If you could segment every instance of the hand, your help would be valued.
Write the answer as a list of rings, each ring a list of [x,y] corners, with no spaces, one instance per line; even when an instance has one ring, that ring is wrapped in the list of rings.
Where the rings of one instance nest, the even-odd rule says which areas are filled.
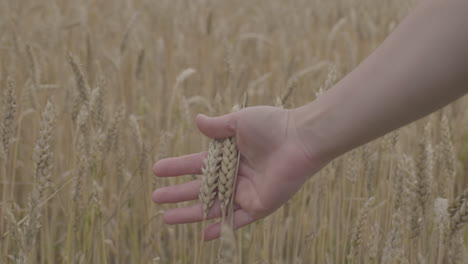
[[[316,157],[312,157],[304,147],[304,142],[300,141],[294,119],[294,110],[286,110],[274,107],[260,106],[246,108],[230,114],[219,117],[207,117],[199,114],[196,119],[196,123],[200,131],[209,137],[219,139],[236,136],[237,144],[241,155],[240,159],[234,203],[233,225],[235,229],[260,219],[272,213],[292,197],[300,188],[308,178],[326,164]],[[166,177],[190,174],[200,174],[207,152],[203,152],[184,156],[160,160],[153,167],[154,174],[161,177]],[[159,188],[153,192],[153,201],[157,203],[177,203],[197,199],[201,181],[197,180],[181,184]],[[173,209],[164,212],[164,221],[168,224],[179,224],[203,221],[202,203],[193,206]],[[219,237],[220,231],[220,222],[207,227],[205,231],[205,240],[210,240]],[[221,217],[220,201],[216,201],[208,214],[207,220]]]

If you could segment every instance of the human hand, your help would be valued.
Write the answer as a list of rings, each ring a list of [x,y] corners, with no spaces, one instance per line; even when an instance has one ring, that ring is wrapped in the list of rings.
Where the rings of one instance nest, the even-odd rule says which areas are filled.
[[[219,139],[235,136],[240,153],[241,153],[234,197],[234,205],[233,224],[235,229],[265,217],[272,213],[286,202],[297,192],[307,179],[325,165],[327,162],[311,156],[304,146],[306,142],[301,142],[295,123],[294,110],[285,110],[279,108],[264,106],[246,108],[230,114],[218,117],[197,116],[196,123],[200,131],[208,137]],[[168,177],[189,174],[200,174],[207,151],[184,156],[165,159],[158,161],[153,168],[154,174],[160,177]],[[201,183],[201,179],[185,183],[161,188],[154,191],[152,200],[157,203],[177,203],[197,199]],[[202,203],[193,206],[171,209],[164,213],[164,221],[168,224],[177,224],[197,222],[203,220]],[[211,240],[220,236],[220,222],[207,226],[205,233],[205,240]],[[220,202],[216,201],[208,214],[207,219],[221,218]]]

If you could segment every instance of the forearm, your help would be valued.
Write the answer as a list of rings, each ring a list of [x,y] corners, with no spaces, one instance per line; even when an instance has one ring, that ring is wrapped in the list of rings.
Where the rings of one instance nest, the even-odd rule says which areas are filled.
[[[293,111],[299,137],[303,140],[310,155],[325,157],[330,160],[356,147],[424,116],[449,103],[464,94],[468,89],[468,0],[428,0],[420,4],[383,43],[377,50],[352,72],[319,98],[311,103]]]

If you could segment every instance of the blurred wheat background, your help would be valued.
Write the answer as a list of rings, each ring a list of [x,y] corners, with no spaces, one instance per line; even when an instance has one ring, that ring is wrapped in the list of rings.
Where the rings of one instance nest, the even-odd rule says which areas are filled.
[[[2,0],[0,4],[0,129],[0,263],[193,263],[200,243],[201,224],[170,226],[164,224],[161,215],[167,207],[151,203],[151,192],[157,187],[183,182],[198,176],[192,175],[176,178],[155,179],[151,172],[151,164],[161,158],[206,150],[209,142],[195,128],[193,118],[198,113],[214,115],[227,113],[247,92],[250,105],[279,105],[290,108],[310,102],[356,66],[382,42],[414,5],[411,1],[335,0],[249,0],[227,1],[201,0],[88,0],[76,1],[54,0]],[[468,159],[468,113],[462,99],[428,117],[351,152],[336,160],[311,179],[293,199],[271,216],[236,232],[235,241],[231,249],[241,263],[466,263],[468,234],[463,224],[468,221],[467,163]],[[216,263],[218,241],[205,244],[200,263]]]

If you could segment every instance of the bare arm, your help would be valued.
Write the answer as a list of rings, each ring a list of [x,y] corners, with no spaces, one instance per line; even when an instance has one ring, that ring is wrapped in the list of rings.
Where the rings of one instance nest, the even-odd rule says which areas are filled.
[[[372,55],[334,87],[315,101],[301,108],[294,110],[301,139],[309,143],[307,150],[311,156],[321,155],[328,159],[332,159],[353,148],[422,117],[463,95],[468,89],[468,0],[428,0],[421,3],[398,27]]]
[[[249,224],[270,214],[282,205],[296,193],[308,178],[319,170],[328,162],[349,150],[419,118],[445,105],[464,94],[468,87],[468,0],[427,0],[419,5],[372,55],[336,85],[316,100],[300,108],[289,110],[263,106],[246,108],[238,112],[218,117],[197,116],[198,129],[208,137],[217,138],[236,136],[241,158],[238,171],[235,197],[234,228]],[[153,169],[155,174],[161,177],[169,177],[187,174],[200,174],[206,152],[157,161]],[[196,181],[160,188],[153,193],[153,200],[158,203],[177,203],[197,199],[201,181]],[[191,206],[172,209],[164,213],[164,220],[169,224],[197,222],[203,219],[201,203]],[[219,222],[207,227],[204,239],[213,239],[219,236],[220,226]],[[219,218],[221,214],[219,203],[215,203],[208,215],[208,219]]]

